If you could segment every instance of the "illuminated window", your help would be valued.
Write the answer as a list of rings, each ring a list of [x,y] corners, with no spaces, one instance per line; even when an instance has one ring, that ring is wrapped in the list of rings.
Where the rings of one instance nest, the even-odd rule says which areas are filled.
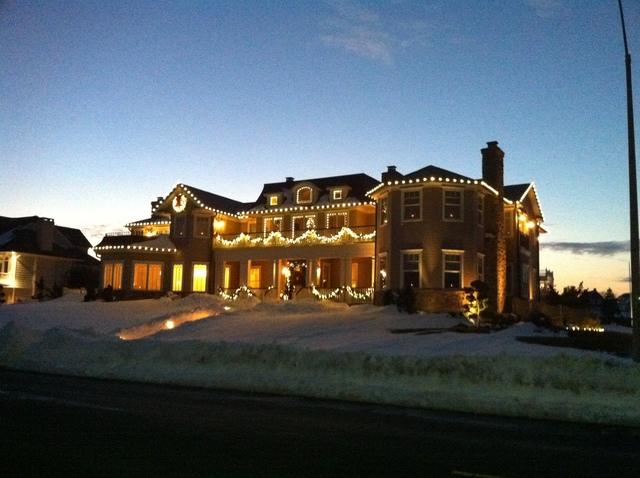
[[[137,290],[142,290],[157,291],[162,289],[162,263],[134,263],[133,284],[133,288]]]
[[[282,217],[266,217],[264,220],[264,231],[265,235],[271,232],[277,232],[282,230]]]
[[[209,216],[194,216],[194,237],[210,237],[211,233],[211,222]]]
[[[421,251],[417,250],[402,251],[402,276],[403,280],[402,287],[420,287],[420,263]]]
[[[251,266],[249,273],[249,288],[259,289],[261,285],[261,266]]]
[[[108,287],[110,284],[114,290],[121,289],[122,287],[122,278],[123,264],[120,262],[108,262],[103,264],[103,287]]]
[[[183,273],[183,264],[173,264],[172,290],[177,292],[182,291]]]
[[[485,271],[484,262],[484,255],[482,254],[478,254],[477,259],[477,276],[478,280],[483,281],[485,280],[484,269]]]
[[[207,276],[208,268],[207,264],[193,264],[193,283],[192,290],[195,292],[205,292],[206,290]]]
[[[462,209],[463,200],[462,198],[462,190],[449,190],[445,189],[443,192],[443,219],[446,221],[462,221],[463,216]]]
[[[348,227],[348,212],[339,212],[335,213],[326,213],[326,227],[329,229],[340,229],[343,227]]]
[[[315,229],[316,225],[315,220],[315,215],[309,215],[305,216],[292,216],[292,237],[296,237],[296,233],[299,232],[308,230]]]
[[[462,262],[463,252],[459,251],[443,251],[443,288],[452,288],[459,289],[462,285]]]
[[[224,286],[222,286],[226,289],[230,289],[231,273],[231,268],[229,265],[225,265],[224,268],[224,283],[223,281]]]
[[[352,262],[351,267],[351,287],[356,288],[358,287],[359,269],[359,264],[356,262]]]
[[[421,202],[422,190],[409,190],[407,191],[403,191],[402,195],[403,213],[403,221],[421,221]]]
[[[342,191],[341,189],[337,189],[332,191],[332,199],[335,200],[342,200],[343,196],[342,195]]]
[[[379,221],[380,225],[384,225],[388,223],[388,197],[384,196],[386,197],[381,198],[379,202]]]
[[[311,187],[305,186],[298,189],[296,195],[296,202],[299,204],[304,203],[308,203],[312,202],[312,191]]]
[[[278,196],[274,195],[273,196],[269,196],[269,204],[270,206],[274,206],[278,205]]]
[[[1,258],[0,259],[0,273],[5,274],[9,273],[9,264],[10,258],[9,256],[5,256]]]

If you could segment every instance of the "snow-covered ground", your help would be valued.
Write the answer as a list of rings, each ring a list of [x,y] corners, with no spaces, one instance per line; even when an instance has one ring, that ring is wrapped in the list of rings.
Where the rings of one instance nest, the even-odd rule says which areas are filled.
[[[601,353],[519,343],[515,337],[553,335],[524,322],[502,331],[488,334],[424,333],[419,329],[449,328],[463,319],[444,314],[400,314],[393,307],[355,306],[315,301],[301,302],[262,303],[252,298],[229,303],[210,295],[193,295],[185,298],[114,302],[83,302],[80,293],[71,290],[61,299],[40,303],[36,302],[0,307],[0,366],[94,376],[313,396],[512,415],[640,425],[640,367],[630,362]]]

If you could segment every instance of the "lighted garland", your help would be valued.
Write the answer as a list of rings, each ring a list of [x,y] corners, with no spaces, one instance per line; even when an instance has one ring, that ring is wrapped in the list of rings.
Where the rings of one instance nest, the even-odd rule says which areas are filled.
[[[238,288],[231,294],[226,293],[222,288],[219,290],[218,295],[220,296],[225,300],[230,301],[234,301],[240,298],[243,294],[247,297],[255,297],[255,294],[245,285],[243,285]]]
[[[375,238],[375,232],[359,234],[347,227],[342,227],[340,231],[336,234],[331,236],[324,236],[318,235],[317,231],[313,229],[306,230],[300,237],[292,239],[283,236],[281,232],[277,231],[270,232],[268,236],[263,238],[260,237],[252,239],[249,234],[242,233],[233,240],[224,239],[220,235],[216,235],[215,241],[223,247],[250,247],[312,245],[323,244],[341,244],[353,242],[368,242]]]
[[[315,285],[312,285],[312,293],[317,299],[322,300],[333,300],[338,298],[346,292],[351,298],[358,300],[371,300],[373,296],[373,292],[371,288],[365,293],[358,292],[348,285],[339,287],[327,293],[323,294],[317,289]]]

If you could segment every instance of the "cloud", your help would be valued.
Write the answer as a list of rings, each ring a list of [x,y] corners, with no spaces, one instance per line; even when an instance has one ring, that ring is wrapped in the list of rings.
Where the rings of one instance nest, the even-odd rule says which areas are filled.
[[[430,25],[426,20],[418,18],[411,12],[402,10],[399,5],[395,5],[393,14],[383,15],[362,6],[354,0],[332,0],[327,2],[331,12],[330,16],[322,22],[322,33],[319,38],[325,45],[345,51],[352,54],[387,64],[392,64],[396,50],[417,46],[426,46],[430,32]]]
[[[609,256],[622,253],[627,253],[629,250],[629,241],[605,241],[601,242],[546,242],[540,245],[544,248],[562,252],[569,252],[575,254],[588,254],[602,256]]]
[[[100,242],[100,241],[107,232],[118,232],[123,233],[128,232],[128,230],[118,225],[108,224],[99,224],[95,225],[91,225],[85,226],[80,228],[87,238],[91,244],[95,245]]]
[[[525,4],[532,8],[537,16],[541,18],[558,18],[567,16],[571,10],[564,4],[563,0],[525,0]]]

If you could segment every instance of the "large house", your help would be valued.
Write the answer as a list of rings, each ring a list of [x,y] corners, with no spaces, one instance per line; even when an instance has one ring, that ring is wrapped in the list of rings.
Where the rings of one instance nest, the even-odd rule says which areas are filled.
[[[49,288],[66,285],[69,272],[76,266],[97,266],[97,261],[86,253],[91,245],[80,230],[56,225],[53,219],[35,216],[13,218],[0,216],[0,283],[8,303],[13,303],[32,298],[36,294],[38,286]]]
[[[151,217],[127,224],[130,234],[108,235],[94,248],[103,260],[103,287],[111,286],[125,296],[147,295],[168,292],[218,292],[232,296],[245,286],[258,296],[287,299],[313,294],[320,298],[335,298],[350,301],[381,300],[385,290],[415,287],[420,307],[425,310],[460,310],[464,289],[477,279],[489,284],[493,301],[500,310],[510,310],[538,299],[538,239],[543,219],[534,183],[503,185],[503,151],[492,141],[482,151],[482,177],[475,179],[431,165],[403,175],[391,165],[379,180],[362,173],[302,180],[287,177],[283,182],[265,184],[255,203],[240,202],[183,184],[177,184],[169,194],[152,202]]]

